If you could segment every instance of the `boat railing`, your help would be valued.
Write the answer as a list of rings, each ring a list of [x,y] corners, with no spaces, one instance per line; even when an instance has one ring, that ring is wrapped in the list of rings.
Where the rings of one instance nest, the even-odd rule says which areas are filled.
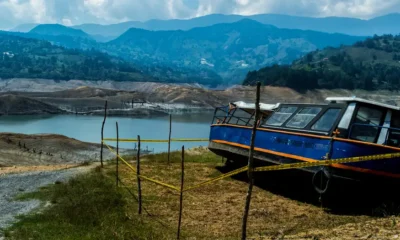
[[[388,130],[385,136],[385,140],[383,144],[384,145],[388,145],[388,139],[389,134],[392,133],[393,130],[399,132],[399,142],[395,145],[399,147],[400,147],[400,128],[396,128],[392,127],[378,125],[368,124],[357,123],[353,123],[350,128],[349,135],[348,134],[349,138],[353,135],[352,134],[354,127],[361,126],[369,127],[374,128],[382,129],[386,129]],[[389,144],[389,145],[393,145],[391,144]]]
[[[249,117],[235,115],[240,108],[236,108],[220,107],[216,107],[214,115],[212,124],[232,124],[246,126],[252,126],[254,120],[253,118],[254,113],[255,112],[251,113],[246,112],[247,116]]]

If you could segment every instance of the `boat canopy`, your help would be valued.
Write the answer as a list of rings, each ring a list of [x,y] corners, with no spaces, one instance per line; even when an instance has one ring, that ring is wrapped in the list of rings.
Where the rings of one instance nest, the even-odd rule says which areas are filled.
[[[356,102],[369,104],[377,106],[394,110],[400,110],[400,107],[399,107],[392,105],[378,102],[355,97],[329,97],[325,99],[327,100],[326,101],[332,102],[343,103]]]
[[[242,101],[239,101],[231,103],[232,104],[238,108],[245,109],[250,109],[254,110],[255,108],[255,104],[253,103],[247,103]],[[263,111],[273,111],[279,107],[279,103],[277,104],[270,104],[260,103],[260,110]]]

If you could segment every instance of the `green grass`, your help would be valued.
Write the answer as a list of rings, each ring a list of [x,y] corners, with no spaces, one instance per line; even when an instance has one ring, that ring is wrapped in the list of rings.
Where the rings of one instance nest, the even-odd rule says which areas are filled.
[[[50,193],[51,195],[52,188],[48,186],[44,186],[46,187],[41,187],[39,191],[35,192],[30,192],[21,194],[16,197],[15,196],[15,200],[20,201],[24,201],[34,199],[42,200],[43,201],[47,201],[49,196]]]
[[[185,153],[185,162],[198,163],[216,163],[221,162],[221,157],[211,152],[201,152],[201,154],[191,154]],[[167,162],[168,157],[168,153],[157,153],[159,154],[154,154],[146,155],[144,158],[148,160],[148,162],[153,163]],[[172,163],[176,163],[181,162],[181,152],[173,151],[175,152],[171,152],[170,157],[170,162]]]
[[[171,239],[175,238],[175,229],[170,229],[146,218],[136,214],[137,205],[133,205],[128,199],[132,198],[124,188],[116,189],[114,180],[98,169],[89,174],[80,176],[64,184],[57,184],[43,188],[37,192],[24,194],[18,197],[19,200],[24,200],[36,198],[53,204],[39,212],[25,216],[21,216],[18,222],[5,231],[5,236],[9,239]]]
[[[115,160],[111,160],[104,170],[97,168],[88,174],[77,177],[66,183],[57,182],[57,184],[42,187],[39,191],[27,193],[22,192],[14,200],[22,201],[37,199],[50,204],[39,212],[19,217],[19,221],[5,231],[5,236],[9,239],[172,239],[176,238],[176,223],[171,223],[172,227],[161,224],[145,214],[140,216],[136,213],[137,203],[124,187],[116,188],[114,170]],[[188,151],[185,155],[185,162],[213,164],[222,162],[220,157],[208,151],[202,151],[198,153],[192,153]],[[143,156],[143,165],[154,164],[158,165],[167,163],[167,152]],[[181,159],[181,152],[171,152],[171,163],[179,163]],[[144,196],[144,200],[163,201],[167,200],[155,195]],[[181,178],[178,170],[176,178]],[[128,157],[124,159],[132,159]]]

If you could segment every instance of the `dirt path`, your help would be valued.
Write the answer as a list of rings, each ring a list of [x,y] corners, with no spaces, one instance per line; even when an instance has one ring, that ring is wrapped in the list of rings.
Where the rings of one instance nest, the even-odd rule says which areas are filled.
[[[39,200],[17,201],[15,199],[19,194],[36,191],[42,187],[59,181],[64,182],[78,174],[82,174],[87,172],[98,164],[92,164],[94,165],[71,168],[71,165],[51,166],[19,167],[11,169],[3,169],[3,175],[0,171],[0,240],[2,234],[1,230],[9,226],[16,221],[16,217],[22,214],[26,214],[40,207],[41,203]],[[11,174],[5,174],[6,170],[9,173],[13,171],[15,172]]]
[[[53,165],[33,166],[22,166],[4,167],[0,167],[0,176],[13,173],[22,173],[36,171],[49,171],[62,170],[71,168],[75,168],[79,166],[80,165],[72,164],[67,164],[65,165]]]

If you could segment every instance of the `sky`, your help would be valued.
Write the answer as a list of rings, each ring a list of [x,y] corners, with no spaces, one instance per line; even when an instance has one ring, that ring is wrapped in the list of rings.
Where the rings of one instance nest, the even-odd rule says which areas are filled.
[[[400,0],[0,0],[0,29],[8,29],[20,24],[29,23],[60,23],[66,25],[76,25],[84,23],[92,23],[109,24],[127,21],[145,21],[151,19],[169,19],[173,18],[186,19],[215,13],[248,15],[266,13],[286,14],[299,16],[320,17],[330,16],[353,17],[367,19],[395,12],[400,12]]]

